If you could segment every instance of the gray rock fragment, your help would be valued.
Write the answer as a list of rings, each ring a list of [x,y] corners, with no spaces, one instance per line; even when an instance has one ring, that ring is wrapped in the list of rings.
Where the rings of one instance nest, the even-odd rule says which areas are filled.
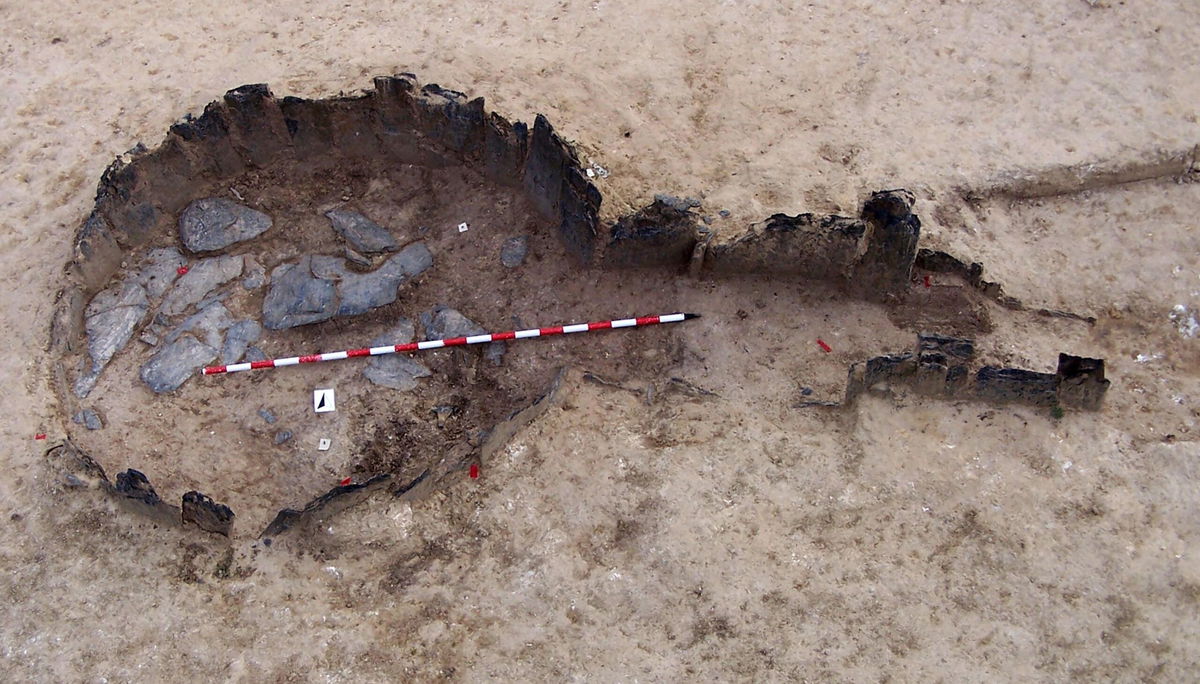
[[[429,312],[421,314],[421,322],[425,329],[427,339],[444,339],[452,337],[482,334],[485,330],[456,310],[443,305],[439,305]]]
[[[264,326],[269,329],[282,329],[324,321],[335,316],[354,316],[395,301],[399,286],[409,278],[419,275],[432,266],[432,255],[423,243],[414,243],[390,258],[376,270],[368,273],[356,273],[347,269],[345,260],[339,257],[323,255],[304,256],[298,263],[281,265],[272,272],[270,288],[264,301]]]
[[[109,288],[97,294],[85,309],[85,326],[88,352],[92,362],[91,368],[81,375],[76,382],[75,390],[78,396],[85,397],[95,385],[100,373],[117,352],[127,344],[137,326],[147,313],[149,305],[145,290],[141,285],[129,281]]]
[[[432,374],[427,367],[406,354],[391,354],[382,356],[371,357],[363,374],[366,379],[374,384],[401,391],[410,391],[418,386],[417,378],[428,377]],[[370,343],[372,347],[408,343],[413,339],[415,331],[414,324],[408,319],[402,317],[392,329],[374,338]]]
[[[395,325],[391,328],[372,339],[370,343],[371,346],[377,346],[401,344],[405,344],[411,342],[415,335],[415,325],[410,319],[402,317],[398,319]]]
[[[166,296],[160,309],[166,316],[176,316],[182,314],[193,304],[200,302],[212,291],[223,284],[241,275],[244,267],[242,256],[222,256],[203,259],[196,262],[185,275],[181,276]]]
[[[274,413],[270,410],[264,407],[265,408],[260,408],[257,412],[260,417],[268,424],[273,424],[278,420]]]
[[[427,339],[444,339],[485,334],[486,330],[456,310],[439,304],[432,311],[421,314],[421,322],[425,329]],[[492,342],[487,345],[485,356],[494,364],[499,364],[506,349],[505,342]]]
[[[362,254],[370,254],[395,251],[399,249],[399,244],[390,232],[359,213],[343,209],[336,209],[325,214],[330,220],[335,231],[345,239],[353,249]]]
[[[259,288],[264,284],[266,277],[265,269],[257,260],[250,256],[245,257],[244,277],[242,281],[242,287],[247,290],[253,290]]]
[[[347,261],[363,269],[370,269],[374,265],[371,259],[361,254],[350,247],[346,245],[344,252]]]
[[[369,381],[377,385],[400,391],[411,391],[418,386],[417,378],[429,377],[431,373],[427,367],[406,355],[390,355],[372,359],[364,372],[364,376]]]
[[[678,211],[687,211],[693,208],[697,208],[701,206],[701,202],[694,198],[689,197],[683,198],[662,194],[656,194],[654,197],[655,202],[661,203],[669,207]]]
[[[82,398],[86,398],[97,383],[100,375],[100,370],[93,368],[82,368],[75,382],[73,388],[77,397]]]
[[[183,335],[176,341],[163,347],[141,368],[140,377],[155,393],[163,393],[172,391],[178,388],[204,366],[216,359],[218,351],[189,335]]]
[[[89,430],[100,430],[103,426],[103,422],[99,415],[94,410],[88,409],[82,409],[73,416],[72,420],[76,423],[84,426]]]
[[[262,332],[262,327],[256,320],[246,319],[235,323],[228,328],[223,346],[221,348],[221,362],[226,365],[239,362],[245,354],[250,345],[260,339]]]
[[[221,198],[208,198],[193,201],[182,213],[179,223],[179,238],[186,248],[193,252],[201,252],[218,250],[235,243],[255,238],[270,228],[272,224],[270,217],[263,213]]]
[[[293,433],[287,430],[283,430],[276,433],[274,440],[274,444],[279,445],[285,443],[293,437]]]
[[[135,283],[127,282],[109,288],[97,294],[85,309],[85,317],[89,353],[95,366],[102,367],[128,342],[134,329],[147,312],[149,304],[144,288]]]
[[[333,317],[337,310],[337,301],[335,285],[332,281],[314,277],[311,267],[311,257],[305,256],[297,263],[280,265],[271,272],[271,284],[263,303],[263,325],[268,329],[277,330],[324,321]]]
[[[136,282],[145,288],[149,298],[156,300],[166,292],[178,276],[178,269],[186,265],[186,260],[176,248],[170,247],[150,250],[145,256],[143,263],[136,276]]]
[[[220,303],[225,301],[232,293],[228,291],[222,291],[218,290],[211,293],[198,302],[195,306],[195,310],[199,311],[204,309],[215,303]]]
[[[337,316],[353,316],[395,302],[399,287],[409,278],[420,274],[432,266],[432,255],[423,243],[415,243],[389,259],[375,271],[359,274],[346,270],[342,260],[336,259],[340,264],[337,268],[339,282],[337,288],[340,300]],[[314,257],[313,266],[314,275],[318,272],[317,257]]]
[[[205,344],[217,350],[223,347],[223,332],[235,323],[228,310],[219,302],[214,302],[209,304],[196,313],[185,319],[162,339],[168,344],[173,343],[184,333],[191,332],[203,340]]]
[[[250,362],[266,360],[268,358],[262,350],[255,346],[252,346],[247,349],[243,361]]]
[[[515,268],[520,266],[523,262],[527,253],[527,238],[523,236],[510,237],[503,243],[500,254],[500,259],[503,266],[507,268]]]

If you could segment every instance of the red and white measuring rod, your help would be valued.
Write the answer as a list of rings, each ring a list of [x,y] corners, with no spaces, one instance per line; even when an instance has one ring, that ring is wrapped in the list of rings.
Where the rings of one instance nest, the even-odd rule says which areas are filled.
[[[678,322],[700,317],[694,313],[675,313],[663,315],[585,323],[488,334],[377,347],[363,348],[343,351],[217,366],[206,367],[201,371],[203,375],[208,375],[339,360],[350,358],[429,350],[447,347],[489,343],[497,341],[532,338],[610,329],[644,326]]]

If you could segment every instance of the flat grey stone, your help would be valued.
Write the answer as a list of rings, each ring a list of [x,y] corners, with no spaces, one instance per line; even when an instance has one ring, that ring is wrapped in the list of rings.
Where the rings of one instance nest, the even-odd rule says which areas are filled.
[[[178,269],[186,265],[186,260],[178,250],[173,247],[152,249],[145,256],[136,276],[136,282],[144,287],[149,298],[157,300],[167,291],[178,276]]]
[[[359,275],[347,268],[345,258],[329,255],[312,255],[307,258],[311,275],[318,279],[336,282]]]
[[[234,324],[234,320],[227,309],[219,302],[213,302],[191,316],[185,319],[162,339],[165,343],[170,344],[179,339],[182,334],[190,332],[203,340],[205,344],[218,350],[223,347],[223,333]]]
[[[356,251],[347,245],[344,249],[345,256],[348,262],[356,265],[364,269],[372,268],[374,264],[371,259]]]
[[[359,213],[343,209],[335,209],[326,214],[332,223],[333,229],[347,241],[353,249],[363,254],[370,254],[395,251],[399,249],[399,244],[390,232]]]
[[[693,197],[681,198],[663,194],[656,194],[654,197],[655,202],[664,204],[669,207],[678,211],[687,211],[693,208],[697,208],[701,206],[701,202]]]
[[[74,384],[74,391],[79,398],[87,397],[100,379],[100,374],[117,353],[126,346],[137,327],[150,309],[150,301],[146,296],[145,289],[136,282],[126,281],[104,290],[96,295],[84,310],[84,329],[88,335],[88,354],[92,366],[83,368]]]
[[[160,340],[168,334],[170,330],[170,320],[161,313],[155,315],[152,321],[149,325],[145,326],[144,331]]]
[[[100,373],[99,369],[89,368],[82,371],[75,381],[73,388],[76,396],[82,399],[87,397],[98,381]]]
[[[487,331],[479,325],[456,310],[439,304],[429,312],[421,314],[421,320],[426,332],[427,339],[445,339],[485,334]],[[506,350],[505,342],[492,342],[487,345],[485,356],[495,364],[499,364],[502,357]]]
[[[245,354],[250,345],[260,339],[262,332],[262,327],[256,320],[246,319],[235,323],[228,328],[223,346],[221,348],[221,358],[222,364],[230,364],[239,362]]]
[[[386,261],[376,270],[365,274],[347,273],[338,284],[338,293],[340,297],[339,316],[353,316],[394,302],[398,295],[398,289],[407,279],[417,276],[432,266],[432,255],[423,243],[414,243]]]
[[[220,303],[228,299],[232,292],[217,289],[195,304],[195,309],[199,311],[204,309],[215,303]]]
[[[172,391],[178,388],[204,366],[216,359],[218,351],[189,335],[184,335],[174,342],[161,348],[141,369],[139,377],[156,393],[163,393]]]
[[[271,273],[271,285],[264,300],[263,324],[268,329],[282,329],[324,321],[335,316],[353,316],[395,302],[400,284],[432,267],[432,255],[423,243],[414,243],[390,258],[374,271],[367,273],[349,271],[344,258],[327,255],[307,255],[296,263],[280,265]]]
[[[251,346],[247,350],[244,356],[243,360],[249,362],[266,360],[268,358],[262,350],[255,346]]]
[[[314,277],[311,265],[312,257],[306,256],[296,263],[279,265],[271,272],[271,284],[264,299],[263,310],[263,324],[267,329],[278,330],[319,322],[332,318],[337,313],[337,299],[334,281]]]
[[[503,266],[507,268],[515,268],[520,266],[523,262],[527,253],[527,238],[523,236],[510,237],[503,243],[500,254],[500,259]]]
[[[257,412],[260,417],[268,424],[274,424],[277,420],[277,419],[273,412],[266,408],[260,408]]]
[[[135,282],[126,282],[109,288],[97,294],[85,309],[85,328],[88,340],[87,345],[92,364],[92,373],[98,377],[99,373],[115,354],[127,344],[137,326],[147,313],[149,302],[144,288]]]
[[[276,433],[274,439],[274,443],[277,445],[283,444],[292,438],[293,434],[292,432],[287,430],[283,430]]]
[[[369,381],[377,385],[400,391],[410,391],[418,387],[417,379],[431,376],[431,371],[425,366],[407,355],[395,354],[386,356],[372,358],[364,372],[364,377]]]
[[[444,305],[437,305],[429,312],[421,314],[421,321],[426,333],[426,338],[432,340],[483,334],[487,331],[457,310]]]
[[[412,341],[415,335],[415,325],[410,319],[402,317],[397,320],[395,325],[386,331],[378,335],[370,341],[370,346],[374,347],[387,345],[406,344]]]
[[[159,311],[168,316],[176,316],[182,314],[193,304],[200,302],[216,288],[241,275],[244,267],[243,256],[222,256],[202,259],[190,267],[188,272],[177,280],[173,288],[167,294]]]
[[[72,420],[76,423],[84,426],[89,430],[98,430],[103,427],[103,423],[99,415],[94,411],[90,409],[82,409],[73,416]]]
[[[235,243],[255,238],[270,228],[272,224],[270,217],[263,213],[222,198],[207,198],[193,201],[182,213],[179,223],[179,237],[184,246],[193,253],[218,250]]]
[[[392,354],[371,357],[363,374],[366,379],[374,384],[401,391],[410,391],[418,386],[417,378],[428,377],[432,374],[427,367],[406,354]],[[401,318],[393,328],[370,341],[372,347],[407,343],[412,341],[415,331],[414,325],[409,319]]]
[[[247,290],[253,290],[259,288],[265,283],[266,275],[265,268],[260,264],[251,256],[247,255],[245,258],[244,277],[242,281],[243,288]]]

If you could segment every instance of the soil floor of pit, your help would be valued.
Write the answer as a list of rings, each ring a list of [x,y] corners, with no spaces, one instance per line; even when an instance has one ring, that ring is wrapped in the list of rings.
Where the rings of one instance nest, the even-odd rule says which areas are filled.
[[[0,646],[9,679],[56,681],[200,681],[591,680],[1188,680],[1200,664],[1200,496],[1196,441],[1200,351],[1169,316],[1176,305],[1200,309],[1196,263],[1200,186],[1162,180],[1030,202],[961,203],[959,189],[987,187],[996,176],[1053,165],[1142,159],[1152,149],[1190,149],[1199,139],[1200,74],[1193,58],[1200,10],[1195,3],[847,3],[826,7],[622,3],[360,6],[312,0],[268,11],[236,4],[191,9],[152,0],[91,7],[59,2],[0,7],[8,32],[1,48],[0,152],[10,164],[0,179],[0,258],[10,350],[2,363],[6,478],[0,479]],[[313,541],[264,546],[160,528],[65,487],[43,450],[66,435],[44,347],[60,271],[104,165],[140,140],[153,146],[173,119],[243,82],[270,82],[278,94],[317,97],[366,84],[371,74],[413,70],[424,80],[486,96],[499,112],[528,121],[539,110],[611,175],[600,183],[610,215],[644,204],[655,191],[694,196],[738,226],[779,211],[852,211],[869,190],[901,186],[916,192],[925,245],[983,261],[990,276],[1026,302],[1097,316],[1095,327],[986,307],[992,331],[978,340],[986,359],[1049,371],[1059,350],[1107,358],[1112,385],[1104,411],[1053,417],[1031,409],[870,395],[852,412],[791,408],[798,389],[839,390],[848,361],[912,343],[881,307],[840,301],[835,293],[768,282],[673,282],[662,291],[671,308],[697,308],[706,318],[652,334],[682,355],[612,376],[633,390],[672,374],[720,395],[706,398],[666,391],[656,398],[575,378],[558,404],[472,479],[415,503],[381,498],[347,512]],[[505,367],[563,351],[548,340],[509,350]],[[489,327],[500,322],[460,299],[456,304]],[[614,278],[614,290],[639,297],[631,279]],[[307,409],[312,384],[296,380],[299,401]]]

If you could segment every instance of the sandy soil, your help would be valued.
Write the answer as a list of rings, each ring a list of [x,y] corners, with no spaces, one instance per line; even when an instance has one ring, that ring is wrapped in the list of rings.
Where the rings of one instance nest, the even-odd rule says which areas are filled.
[[[0,667],[12,680],[394,681],[398,679],[1085,680],[1187,680],[1200,664],[1200,498],[1196,492],[1200,352],[1167,315],[1178,304],[1200,310],[1197,233],[1200,185],[1155,181],[1033,202],[964,202],[959,191],[1015,172],[1189,149],[1200,141],[1200,71],[1194,56],[1200,9],[1194,2],[891,3],[857,2],[818,6],[598,2],[517,4],[296,2],[190,7],[149,0],[99,5],[0,2],[0,159],[0,270],[9,286],[2,300],[12,352],[3,357],[7,477],[0,481],[0,590],[5,598]],[[65,489],[41,452],[65,434],[44,351],[57,279],[100,173],[114,155],[141,141],[155,145],[171,121],[240,83],[269,81],[279,95],[322,96],[367,85],[371,75],[399,71],[487,97],[493,108],[518,119],[540,112],[612,174],[603,184],[610,216],[663,191],[699,197],[737,226],[775,211],[851,211],[868,191],[901,185],[917,192],[928,243],[979,260],[1019,298],[1097,316],[1094,326],[989,307],[992,331],[978,341],[985,359],[1049,371],[1059,350],[1106,357],[1114,384],[1103,412],[1053,419],[1041,411],[872,395],[850,413],[792,409],[801,386],[833,394],[852,360],[911,344],[911,333],[881,309],[814,288],[767,282],[680,283],[666,293],[707,316],[675,333],[684,353],[668,370],[719,395],[707,398],[669,392],[649,406],[639,394],[572,378],[561,402],[474,479],[413,504],[379,500],[349,511],[318,540],[263,546],[162,529]],[[645,365],[618,379],[634,390],[661,379]],[[810,341],[819,335],[835,349],[826,355]]]

